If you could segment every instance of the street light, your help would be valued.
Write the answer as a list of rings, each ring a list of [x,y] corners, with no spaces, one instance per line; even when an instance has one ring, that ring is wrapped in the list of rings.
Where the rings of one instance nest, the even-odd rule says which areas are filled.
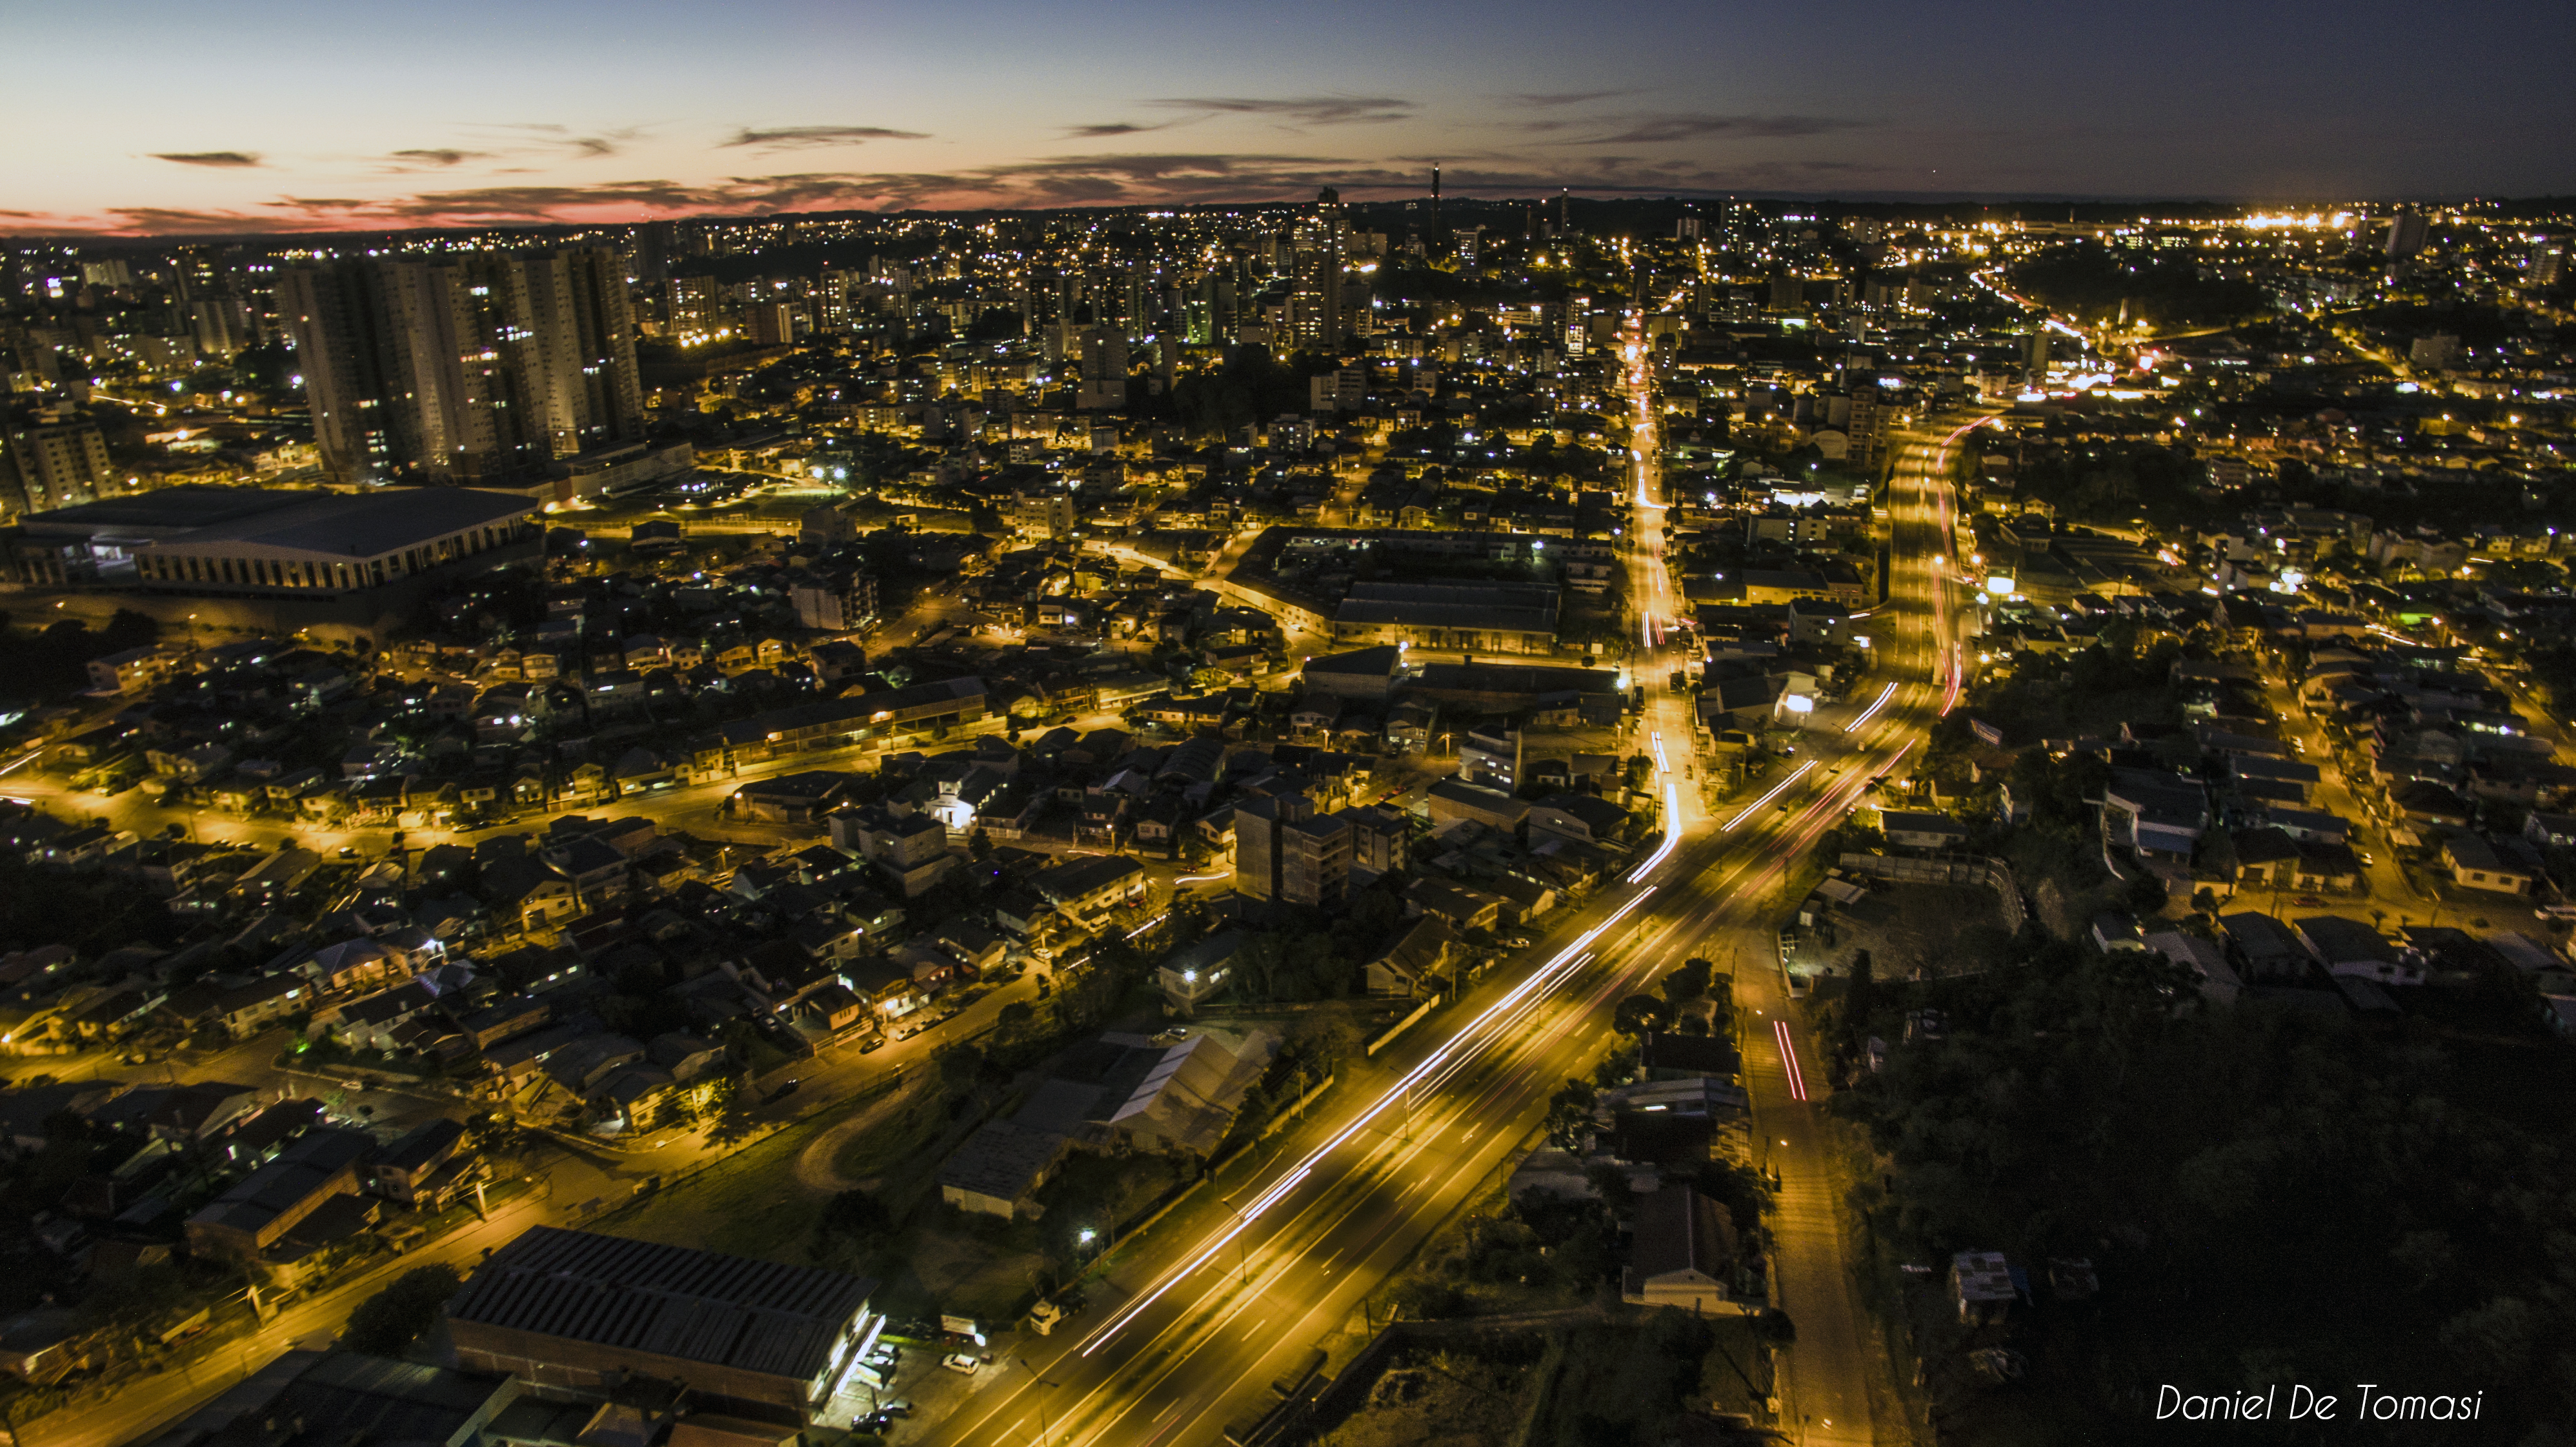
[[[1035,1399],[1039,1425],[1037,1441],[1041,1447],[1051,1434],[1043,1403],[1043,1395]],[[1038,1385],[1051,1388],[1061,1385],[1047,1378],[1023,1357],[1015,1354],[1014,1359],[1023,1369],[1027,1370]]]

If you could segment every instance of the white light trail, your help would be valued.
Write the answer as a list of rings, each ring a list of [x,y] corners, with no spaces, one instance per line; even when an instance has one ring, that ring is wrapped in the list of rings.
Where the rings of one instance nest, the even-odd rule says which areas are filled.
[[[1856,731],[1865,725],[1889,703],[1896,693],[1898,686],[1895,682],[1890,682],[1874,702],[1844,727],[1844,732],[1849,733]]]
[[[1722,832],[1731,832],[1793,785],[1816,766],[1815,760],[1810,760],[1801,766],[1785,779],[1747,807],[1724,826]]]
[[[1677,785],[1668,781],[1666,785],[1664,842],[1625,878],[1626,883],[1638,883],[1666,860],[1679,845],[1679,793]]]
[[[1215,1259],[1252,1221],[1300,1184],[1324,1158],[1366,1130],[1385,1110],[1403,1103],[1418,1084],[1440,1072],[1460,1050],[1476,1048],[1491,1024],[1509,1019],[1523,1002],[1565,980],[1588,953],[1593,943],[1654,893],[1652,886],[1637,893],[1457,1032],[1388,1089],[1359,1117],[1308,1153],[1287,1175],[1245,1203],[1233,1224],[1188,1261],[1173,1270],[1102,1325],[1078,1352],[1089,1357],[1176,1285]]]

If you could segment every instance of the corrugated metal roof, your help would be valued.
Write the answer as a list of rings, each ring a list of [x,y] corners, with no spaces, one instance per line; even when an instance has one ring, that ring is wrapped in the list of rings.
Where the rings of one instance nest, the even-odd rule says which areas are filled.
[[[844,1274],[552,1227],[534,1227],[481,1265],[447,1309],[451,1319],[809,1381],[827,1365],[834,1341],[864,1309],[874,1282]]]

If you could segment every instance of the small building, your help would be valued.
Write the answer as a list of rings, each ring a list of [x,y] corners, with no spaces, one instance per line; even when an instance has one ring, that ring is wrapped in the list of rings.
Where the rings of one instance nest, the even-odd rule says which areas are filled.
[[[2450,835],[2442,845],[2442,860],[2451,870],[2454,883],[2465,889],[2498,894],[2523,895],[2531,893],[2542,868],[2527,841],[2511,838],[2493,841],[2481,835],[2466,831]]]
[[[1435,832],[1457,822],[1479,823],[1509,835],[1518,836],[1533,809],[1531,804],[1510,794],[1451,779],[1434,784],[1427,791],[1427,808]]]
[[[1371,996],[1410,998],[1423,998],[1445,989],[1452,983],[1456,959],[1465,948],[1446,920],[1436,914],[1426,913],[1385,949],[1365,963],[1366,989]]]
[[[2274,917],[2249,911],[2221,916],[2217,922],[2230,956],[2242,978],[2258,981],[2295,981],[2306,975],[2313,957],[2297,936]]]
[[[2426,977],[2425,961],[2419,951],[2397,945],[2367,924],[2343,916],[2306,916],[2293,922],[2298,939],[2331,976],[2364,979],[2384,984],[2422,984]]]
[[[1158,968],[1155,977],[1171,1012],[1185,1016],[1192,1014],[1197,1006],[1224,989],[1231,973],[1230,963],[1250,940],[1243,931],[1229,929],[1213,934],[1169,955]]]
[[[1621,1299],[1633,1305],[1678,1307],[1699,1314],[1718,1312],[1737,1314],[1759,1309],[1761,1303],[1736,1301],[1729,1287],[1736,1271],[1737,1235],[1726,1209],[1685,1184],[1667,1185],[1637,1200],[1631,1259],[1622,1274]]]
[[[2242,982],[2228,961],[2226,948],[2218,942],[2173,930],[2146,935],[2144,944],[2148,950],[2161,955],[2172,964],[2191,970],[2198,981],[2202,997],[2214,1005],[2233,1004],[2243,989]]]
[[[416,1210],[437,1210],[471,1184],[477,1164],[471,1157],[459,1157],[464,1143],[464,1125],[452,1119],[442,1117],[423,1123],[393,1143],[370,1168],[371,1186],[376,1194]]]
[[[1997,1251],[1964,1251],[1954,1254],[1948,1285],[1962,1325],[1985,1325],[2004,1321],[2018,1293],[2006,1255]]]
[[[1882,810],[1882,829],[1892,847],[1933,850],[1953,848],[1965,843],[1969,832],[1963,824],[1946,816],[1927,812]]]
[[[362,1131],[317,1127],[296,1138],[274,1159],[242,1179],[186,1221],[185,1236],[191,1251],[251,1257],[265,1250],[335,1196],[356,1191],[360,1167],[374,1151],[375,1141]]]
[[[1612,846],[1626,844],[1633,821],[1628,811],[1605,799],[1590,795],[1559,793],[1538,801],[1527,817],[1534,844],[1538,836],[1558,837],[1585,844]]]
[[[1071,1138],[1061,1132],[1024,1125],[1012,1120],[988,1121],[966,1139],[940,1168],[938,1178],[942,1200],[959,1209],[1009,1220],[1024,1215],[1034,1219],[1043,1212],[1030,1198],[1050,1179],[1071,1148]]]

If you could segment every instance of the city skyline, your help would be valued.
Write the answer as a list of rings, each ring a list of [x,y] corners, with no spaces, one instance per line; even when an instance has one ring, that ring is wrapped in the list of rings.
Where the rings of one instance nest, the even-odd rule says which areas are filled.
[[[1288,201],[1330,184],[1357,202],[1418,194],[1437,161],[1452,195],[2114,196],[2270,200],[2550,194],[2576,185],[2551,135],[2568,89],[2544,60],[2576,38],[2566,16],[2483,5],[2397,47],[2395,13],[2289,5],[2252,19],[2204,8],[2166,13],[2150,31],[2117,34],[2089,18],[1997,5],[1934,17],[1880,4],[1759,19],[1656,5],[1630,11],[1616,29],[1532,39],[1564,24],[1537,7],[1420,7],[1394,16],[1333,5],[1302,13],[1285,47],[1276,21],[1131,5],[1111,24],[1077,27],[1017,3],[881,14],[774,2],[727,13],[716,32],[675,10],[562,6],[536,18],[483,5],[448,12],[433,35],[391,16],[261,6],[250,21],[154,3],[137,6],[118,40],[126,79],[108,105],[79,65],[41,65],[8,105],[15,146],[0,196],[0,229],[19,234],[215,234],[587,222],[772,212]],[[77,14],[48,13],[16,27],[29,55],[69,60],[96,43]]]

